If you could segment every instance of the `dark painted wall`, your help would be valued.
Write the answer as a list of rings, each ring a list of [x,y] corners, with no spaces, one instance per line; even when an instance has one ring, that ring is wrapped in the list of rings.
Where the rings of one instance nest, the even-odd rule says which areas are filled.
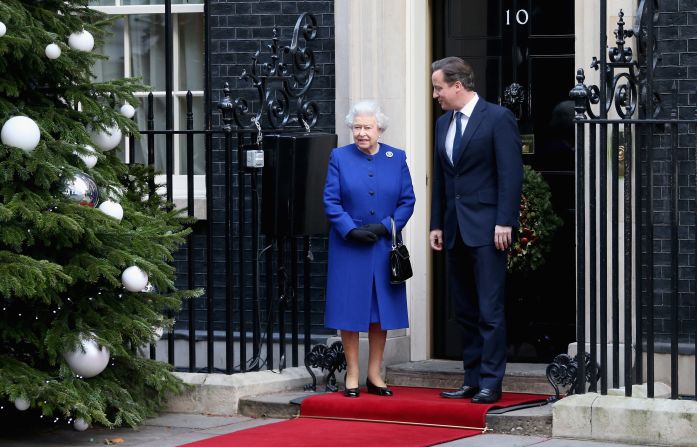
[[[678,118],[694,120],[697,82],[697,0],[668,0],[659,2],[658,19],[656,30],[658,62],[654,75],[654,91],[660,95],[660,117],[669,118],[673,108],[677,106]],[[684,347],[694,350],[695,318],[695,264],[695,128],[681,125],[678,129],[679,188],[678,211],[679,226],[678,231],[679,249],[678,253],[679,271],[678,289],[679,293],[679,338]],[[671,270],[670,183],[671,163],[670,136],[662,128],[657,126],[654,147],[654,219],[656,223],[652,247],[656,266],[654,270],[655,329],[658,350],[664,350],[672,328],[670,319],[671,287]],[[677,105],[671,92],[674,83],[677,88]]]

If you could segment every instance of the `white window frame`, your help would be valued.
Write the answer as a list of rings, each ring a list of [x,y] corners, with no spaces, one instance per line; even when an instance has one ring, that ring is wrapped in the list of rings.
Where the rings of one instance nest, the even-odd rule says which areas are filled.
[[[130,54],[130,26],[126,16],[132,15],[165,14],[165,4],[153,5],[123,5],[120,0],[115,0],[115,5],[105,6],[90,6],[90,8],[110,15],[120,15],[125,16],[123,33],[124,57],[124,77],[133,77]],[[194,175],[194,215],[199,219],[206,219],[206,175]],[[172,179],[173,183],[172,188],[173,201],[177,208],[183,208],[187,206],[187,176],[183,174],[174,174]],[[173,100],[174,130],[180,130],[178,117],[185,112],[185,102],[180,99],[186,97],[188,91],[172,90]],[[171,4],[172,15],[183,14],[204,14],[204,4]],[[179,23],[176,19],[172,22],[173,42],[173,67],[179,67]],[[178,155],[180,147],[179,138],[174,138],[174,173],[179,172],[181,160]],[[129,142],[127,138],[125,142],[125,162],[130,163]],[[173,69],[173,86],[179,86],[179,70]],[[204,90],[191,90],[192,96],[203,98]],[[147,98],[150,92],[133,92],[137,98]],[[166,183],[166,175],[157,175],[156,182],[162,184]],[[166,97],[166,91],[153,91],[153,97]]]

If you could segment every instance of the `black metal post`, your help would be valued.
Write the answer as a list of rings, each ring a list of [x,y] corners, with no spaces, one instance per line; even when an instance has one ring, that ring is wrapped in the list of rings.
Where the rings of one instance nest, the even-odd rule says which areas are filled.
[[[194,135],[191,133],[186,135],[187,165],[187,214],[190,218],[194,216],[195,211],[194,194]],[[195,307],[196,303],[195,298],[188,299],[188,319],[189,371],[194,372],[196,368],[196,311]],[[187,285],[189,290],[193,290],[195,286],[194,275],[194,237],[193,232],[187,236]],[[186,126],[187,130],[193,130],[193,100],[191,91],[188,91],[186,97]]]
[[[679,386],[678,377],[678,372],[679,316],[679,296],[678,292],[679,266],[678,216],[679,194],[679,176],[677,123],[670,123],[671,157],[670,195],[671,207],[670,215],[671,227],[671,291],[670,310],[671,344],[671,399],[677,399]],[[673,81],[672,90],[673,106],[671,110],[671,120],[678,120],[677,84]]]
[[[304,322],[304,351],[305,355],[311,351],[311,298],[311,263],[310,263],[312,256],[311,245],[311,241],[310,237],[306,236],[304,237],[303,252],[303,267],[304,276],[303,285],[303,300]]]
[[[590,144],[588,156],[588,173],[589,181],[588,185],[589,215],[588,237],[589,241],[589,264],[590,268],[588,273],[589,279],[589,324],[590,346],[590,382],[589,391],[593,392],[597,392],[597,372],[596,368],[597,362],[597,292],[596,271],[597,261],[596,256],[597,236],[597,216],[596,212],[597,192],[596,181],[597,183],[596,168],[596,125],[589,125],[589,134]]]
[[[258,370],[260,366],[260,352],[261,330],[259,298],[259,250],[258,246],[259,232],[259,217],[258,219],[259,208],[258,203],[259,195],[257,179],[257,170],[255,169],[250,173],[251,181],[252,200],[251,207],[252,229],[251,252],[254,257],[254,261],[252,265],[252,275],[253,281],[252,294],[253,352],[254,363],[253,370]]]
[[[238,168],[237,175],[238,209],[238,300],[239,326],[239,342],[240,372],[247,372],[247,352],[246,348],[247,340],[245,314],[245,258],[244,254],[245,246],[245,221],[246,217],[245,194],[245,190],[246,176],[242,168],[244,166],[243,153],[241,149],[245,143],[245,135],[242,132],[238,133],[237,152],[237,164]]]
[[[147,103],[148,104],[146,125],[148,130],[150,131],[154,130],[154,105],[153,94],[149,92]],[[147,162],[148,166],[154,166],[154,134],[148,132],[147,139]],[[148,189],[149,195],[155,195],[155,186],[154,175],[148,179]],[[154,360],[156,357],[156,346],[153,342],[150,346],[150,358]]]
[[[632,152],[633,151],[631,125],[627,124],[624,128],[624,243],[624,352],[624,361],[625,367],[624,371],[625,391],[626,396],[632,396],[632,386],[633,382],[631,377],[632,351],[632,308],[633,304],[632,281],[632,256],[633,233],[632,229],[634,220],[633,212],[632,191],[632,179],[633,175]]]
[[[298,286],[298,259],[297,240],[295,236],[291,236],[291,244],[290,248],[291,256],[291,336],[292,367],[298,367],[298,337],[299,329],[298,298],[297,294]]]
[[[286,366],[286,339],[285,312],[287,307],[288,295],[288,283],[287,272],[285,266],[286,261],[285,238],[281,237],[278,241],[278,285],[279,293],[278,310],[279,332],[279,370],[283,370]]]
[[[205,136],[206,160],[205,159],[206,183],[206,265],[207,269],[206,282],[206,307],[207,355],[207,372],[212,373],[214,369],[214,346],[213,342],[214,334],[214,290],[215,284],[214,280],[213,243],[212,237],[214,226],[213,222],[214,218],[213,207],[214,207],[213,176],[213,140],[211,132],[207,132]],[[204,77],[205,129],[208,131],[212,130],[212,111],[210,57],[210,9],[209,0],[204,0]]]
[[[619,138],[619,125],[613,122],[611,135],[612,139],[612,146],[610,151],[611,157],[611,212],[612,232],[611,236],[612,282],[612,361],[613,368],[612,379],[612,388],[619,388],[620,366],[619,358],[620,356],[619,344],[620,340],[619,321],[619,277],[620,273],[619,266],[619,232],[621,227],[619,223]],[[606,127],[602,125],[601,129]]]
[[[225,163],[225,205],[224,209],[225,219],[224,249],[225,253],[226,311],[225,315],[226,343],[226,359],[225,370],[227,374],[232,374],[234,370],[234,342],[233,321],[234,315],[233,304],[234,296],[233,287],[232,256],[233,252],[232,248],[233,220],[232,212],[233,208],[232,197],[233,168],[232,159],[233,144],[232,139],[232,103],[230,99],[230,91],[228,83],[224,83],[224,97],[218,104],[218,108],[221,112],[225,136],[224,141]],[[215,341],[209,339],[208,343]]]
[[[147,138],[147,166],[154,166],[155,162],[155,133],[148,133]],[[154,97],[151,91],[147,98],[148,107],[147,118],[147,127],[148,131],[154,131]],[[154,177],[149,179],[149,194],[152,195],[156,194],[155,187],[155,182]]]
[[[580,120],[585,119],[585,111],[588,93],[583,83],[584,79],[583,69],[578,69],[576,78],[578,83],[570,93],[570,97],[575,101],[576,137],[576,201],[575,205],[576,217],[576,267],[577,271],[576,284],[577,318],[577,369],[576,392],[580,394],[585,393],[585,284],[586,278],[585,273],[585,252],[586,248],[585,233],[586,224],[585,213],[585,160],[584,156],[585,144],[584,124]]]
[[[273,260],[274,238],[269,236],[266,241],[267,246],[266,249],[266,309],[268,314],[267,319],[267,331],[266,335],[267,341],[267,369],[273,369],[274,357],[274,351],[273,347],[274,341],[273,336],[274,332],[275,316],[274,283],[274,269]]]

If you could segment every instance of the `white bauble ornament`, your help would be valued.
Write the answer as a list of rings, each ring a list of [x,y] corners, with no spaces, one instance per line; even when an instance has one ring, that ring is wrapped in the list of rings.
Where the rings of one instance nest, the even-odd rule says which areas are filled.
[[[76,431],[80,431],[81,432],[86,430],[89,426],[89,425],[84,419],[80,418],[76,418],[73,422],[73,427]]]
[[[142,270],[136,266],[131,266],[124,270],[121,278],[123,286],[130,292],[140,292],[148,283],[148,275]]]
[[[96,156],[91,154],[84,155],[76,152],[76,154],[84,163],[88,169],[92,169],[96,164],[98,160]],[[86,145],[83,147],[91,153],[97,152],[96,150],[92,145]]]
[[[123,217],[123,208],[119,203],[108,200],[101,203],[98,208],[101,211],[105,214],[119,221],[121,221]]]
[[[92,50],[94,46],[94,39],[92,35],[87,31],[83,29],[81,31],[72,33],[69,37],[68,44],[71,48],[76,50],[88,52]]]
[[[102,372],[108,364],[110,357],[110,351],[105,347],[99,347],[95,340],[91,339],[81,339],[81,347],[78,346],[75,350],[63,352],[64,358],[74,373],[85,378],[90,378],[95,376]]]
[[[122,133],[120,129],[117,125],[113,125],[104,130],[93,129],[90,125],[87,129],[94,146],[103,151],[108,151],[115,148],[120,144],[122,137]]]
[[[27,152],[33,151],[39,143],[41,134],[38,125],[31,119],[25,116],[14,116],[7,120],[2,127],[0,134],[0,138],[3,144],[21,149]]]
[[[6,25],[2,22],[0,22],[0,37],[1,37],[5,35],[7,30]]]
[[[135,108],[131,105],[127,103],[120,107],[120,113],[124,116],[129,119],[133,117],[135,113]]]
[[[46,45],[45,51],[45,55],[50,59],[54,60],[60,57],[62,51],[58,45],[54,43],[53,43]]]
[[[28,409],[30,405],[29,401],[23,398],[16,398],[14,402],[15,407],[20,411],[24,411]]]

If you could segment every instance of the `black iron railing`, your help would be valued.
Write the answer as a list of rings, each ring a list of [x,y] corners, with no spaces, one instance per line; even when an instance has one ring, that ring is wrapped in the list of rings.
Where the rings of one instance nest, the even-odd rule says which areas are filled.
[[[260,169],[246,168],[244,157],[248,148],[260,146],[264,132],[272,130],[274,134],[310,132],[317,122],[318,109],[308,95],[314,74],[314,55],[306,44],[315,38],[316,19],[306,12],[298,18],[290,44],[284,47],[279,46],[275,28],[269,54],[254,53],[249,71],[242,72],[240,79],[249,81],[258,94],[258,99],[249,104],[242,97],[235,99],[226,82],[218,107],[223,125],[217,128],[211,125],[209,74],[207,68],[205,94],[206,112],[205,129],[195,129],[191,91],[186,94],[186,129],[175,130],[171,104],[172,86],[167,82],[166,122],[164,130],[155,130],[154,95],[147,96],[147,128],[140,131],[145,139],[148,165],[155,165],[156,150],[165,153],[166,198],[174,200],[174,136],[185,135],[186,177],[186,204],[188,217],[195,214],[194,154],[205,152],[206,195],[206,221],[197,224],[180,256],[182,260],[178,273],[178,287],[205,288],[204,296],[189,300],[180,315],[168,315],[186,324],[176,324],[165,336],[166,342],[150,346],[151,358],[163,358],[161,350],[166,350],[166,360],[180,370],[192,372],[222,372],[227,374],[264,369],[282,369],[288,366],[299,366],[313,344],[328,337],[328,333],[314,334],[312,312],[323,299],[323,286],[314,286],[313,281],[324,276],[324,258],[314,262],[313,245],[316,253],[323,253],[324,237],[260,235],[259,206],[261,198]],[[131,139],[129,161],[136,161],[135,142]],[[195,135],[205,136],[205,147],[195,146]],[[156,136],[164,136],[164,147],[156,147]],[[196,257],[197,249],[205,252],[205,263]],[[154,178],[150,185],[151,194],[157,192]],[[185,360],[174,353],[188,350]],[[205,244],[197,248],[197,238],[205,238]],[[168,73],[172,71],[172,60],[167,58]],[[270,62],[262,63],[261,57],[269,57]],[[216,163],[224,168],[216,170]]]
[[[695,137],[696,111],[690,113],[689,119],[679,119],[677,84],[662,96],[669,101],[659,101],[654,92],[654,69],[658,61],[655,55],[654,22],[657,18],[655,1],[641,1],[634,29],[626,29],[621,10],[615,33],[615,47],[606,48],[606,1],[600,1],[600,58],[594,58],[590,67],[599,71],[599,85],[587,85],[584,71],[579,68],[571,95],[575,102],[576,142],[577,345],[578,353],[573,364],[575,392],[597,391],[606,395],[609,387],[618,388],[623,384],[626,396],[632,396],[632,385],[647,382],[647,396],[654,397],[656,346],[669,345],[671,398],[676,399],[680,394],[678,367],[679,351],[695,333],[685,331],[685,322],[691,317],[693,326],[695,317],[680,313],[680,282],[689,270],[690,280],[697,277],[697,266],[685,256],[680,257],[681,239],[686,241],[690,226],[697,224],[697,174]],[[625,39],[635,37],[640,57],[636,60]],[[662,324],[660,337],[656,332],[656,322],[660,317]],[[565,376],[558,369],[567,367],[555,365],[557,377]],[[694,301],[694,287],[685,296]],[[661,103],[670,102],[669,115]],[[690,186],[680,177],[693,179]],[[696,336],[692,354],[697,352]]]

